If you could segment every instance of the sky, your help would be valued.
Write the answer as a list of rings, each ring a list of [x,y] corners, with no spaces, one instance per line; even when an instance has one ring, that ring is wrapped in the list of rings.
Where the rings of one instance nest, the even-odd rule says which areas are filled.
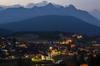
[[[90,11],[94,9],[99,9],[100,11],[100,0],[0,0],[0,5],[4,5],[8,6],[9,5],[14,5],[18,4],[26,6],[27,4],[32,3],[38,3],[44,1],[51,2],[52,3],[59,4],[64,6],[68,5],[67,6],[71,4],[75,6],[75,7],[79,9],[84,10]]]

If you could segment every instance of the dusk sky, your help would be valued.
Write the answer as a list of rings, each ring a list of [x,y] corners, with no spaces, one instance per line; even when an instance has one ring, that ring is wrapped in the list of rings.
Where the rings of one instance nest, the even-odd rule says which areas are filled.
[[[100,11],[100,0],[0,0],[0,5],[11,5],[20,4],[25,6],[26,5],[30,3],[38,3],[44,1],[45,1],[58,4],[65,6],[67,5],[68,7],[69,4],[73,4],[76,8],[84,10],[88,10],[89,11],[95,9],[99,9]]]

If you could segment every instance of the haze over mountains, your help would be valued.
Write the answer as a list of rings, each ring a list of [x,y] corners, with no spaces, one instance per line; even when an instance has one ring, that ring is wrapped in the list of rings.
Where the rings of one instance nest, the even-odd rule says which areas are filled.
[[[25,7],[19,4],[17,4],[15,5],[8,6],[0,5],[0,7],[1,7],[5,9],[10,8],[14,8],[23,7]]]
[[[30,3],[25,6],[27,8],[31,8],[36,6],[39,7],[47,5],[49,3],[47,1],[43,1],[39,3]]]
[[[93,9],[95,10],[88,12],[95,17],[100,20],[100,10],[96,9]]]
[[[32,8],[36,6],[39,7],[47,5],[49,3],[47,1],[43,1],[39,3],[30,3],[25,6],[25,8]],[[61,5],[53,3],[51,4],[57,8],[61,7]]]
[[[7,5],[9,6],[4,5],[0,5],[0,7],[3,7],[4,9],[11,8],[15,8],[22,7],[27,8],[31,8],[36,6],[39,7],[47,5],[49,3],[46,1],[41,1],[43,2],[35,3],[30,3],[26,5],[22,5],[18,4],[14,5]],[[52,4],[57,7],[61,6],[61,5],[53,3]]]
[[[29,9],[21,7],[17,8],[9,8],[2,11],[0,11],[0,18],[1,16],[0,21],[1,24],[6,23],[18,21],[31,18],[40,16],[49,15],[65,15],[63,16],[67,15],[76,17],[85,21],[86,22],[100,27],[100,21],[94,17],[89,14],[88,12],[76,9],[73,5],[68,5],[70,6],[63,8],[65,7],[60,6],[62,7],[57,8],[50,3],[45,6],[39,7],[34,7]]]

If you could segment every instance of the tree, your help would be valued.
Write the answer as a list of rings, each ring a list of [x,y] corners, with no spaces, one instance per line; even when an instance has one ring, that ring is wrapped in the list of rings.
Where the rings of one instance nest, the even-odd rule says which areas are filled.
[[[84,56],[84,54],[82,52],[80,58],[80,63],[83,64],[85,63]]]
[[[94,59],[93,54],[90,54],[88,60],[88,65],[90,66],[94,66],[95,64],[94,63]]]
[[[22,58],[19,58],[17,62],[17,66],[24,66],[24,60],[23,62]]]
[[[80,66],[79,59],[78,61],[77,56],[76,53],[73,57],[74,66]]]
[[[45,59],[46,61],[46,55],[47,57],[46,51],[44,54]]]
[[[17,62],[17,66],[30,66],[30,58],[29,61],[26,62],[24,59],[20,58],[19,58]]]
[[[95,59],[95,66],[100,66],[100,52]]]
[[[15,45],[16,40],[15,36],[14,38],[13,36],[13,42]]]

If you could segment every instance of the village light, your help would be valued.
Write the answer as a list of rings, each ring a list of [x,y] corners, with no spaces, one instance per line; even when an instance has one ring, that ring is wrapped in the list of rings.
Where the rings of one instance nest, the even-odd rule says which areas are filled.
[[[12,56],[12,60],[13,59],[16,57]]]
[[[25,58],[29,58],[28,54],[27,56],[26,54]]]
[[[49,48],[52,49],[52,47]]]
[[[79,66],[88,66],[88,64],[82,64]]]
[[[32,61],[35,61],[35,58],[31,58]]]

